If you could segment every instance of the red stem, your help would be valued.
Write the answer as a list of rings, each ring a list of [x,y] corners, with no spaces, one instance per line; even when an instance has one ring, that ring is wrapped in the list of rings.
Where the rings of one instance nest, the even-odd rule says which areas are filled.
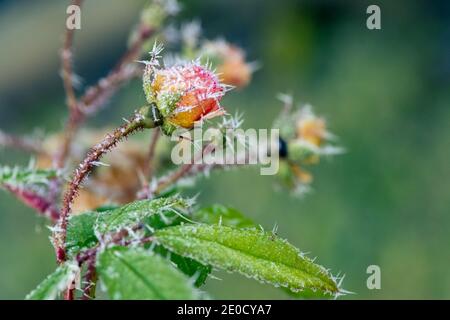
[[[142,115],[136,114],[134,118],[114,131],[113,133],[107,134],[103,140],[89,151],[85,159],[80,164],[75,171],[72,179],[64,196],[62,208],[60,214],[59,222],[53,237],[56,254],[58,262],[61,263],[66,260],[65,247],[66,232],[68,219],[71,210],[71,206],[76,196],[81,185],[89,173],[105,153],[106,153],[116,146],[118,142],[132,133],[145,127],[144,119]]]

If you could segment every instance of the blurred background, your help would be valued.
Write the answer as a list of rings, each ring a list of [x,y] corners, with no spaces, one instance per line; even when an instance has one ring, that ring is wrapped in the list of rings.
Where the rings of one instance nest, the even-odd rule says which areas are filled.
[[[199,202],[204,206],[219,202],[237,208],[268,229],[278,224],[278,234],[318,259],[319,263],[345,275],[344,288],[357,294],[345,298],[367,299],[392,298],[450,298],[450,195],[450,121],[450,1],[375,1],[381,8],[382,30],[368,30],[366,9],[373,1],[326,1],[191,0],[182,2],[183,10],[177,21],[200,19],[206,38],[224,37],[246,49],[249,60],[258,61],[262,66],[247,89],[230,93],[222,104],[232,112],[239,110],[245,113],[245,127],[268,128],[282,105],[274,98],[278,92],[292,92],[297,102],[308,102],[315,106],[316,112],[325,116],[332,132],[338,135],[347,152],[314,168],[313,192],[301,199],[293,198],[286,193],[274,191],[272,177],[260,176],[256,169],[212,174],[209,179],[202,179],[198,188],[190,193],[200,192]],[[61,129],[67,114],[59,71],[59,55],[65,20],[66,1],[16,1],[0,1],[0,129],[17,134],[32,133],[36,127],[50,133]],[[45,222],[7,193],[0,192],[0,299],[21,299],[55,268],[54,256]],[[108,71],[124,50],[129,32],[146,0],[88,0],[82,10],[82,28],[76,35],[75,68],[86,87]],[[221,280],[209,279],[206,289],[216,298],[228,299],[251,298],[288,298],[283,292],[237,275],[215,272]],[[102,112],[88,122],[87,126],[116,125],[144,101],[140,81],[134,81],[121,90]],[[0,164],[26,164],[29,158],[27,154],[0,148]],[[368,265],[380,265],[382,275],[381,290],[368,290],[366,285]]]

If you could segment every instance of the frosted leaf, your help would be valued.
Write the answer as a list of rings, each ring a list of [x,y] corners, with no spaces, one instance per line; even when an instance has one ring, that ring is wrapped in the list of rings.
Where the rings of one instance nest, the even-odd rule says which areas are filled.
[[[301,291],[307,289],[313,289],[321,292],[342,293],[334,277],[323,267],[314,263],[310,259],[301,256],[299,250],[284,240],[271,233],[262,231],[258,229],[240,229],[216,225],[212,226],[197,224],[171,227],[155,231],[155,240],[176,253],[231,272],[238,272],[248,277],[277,286],[285,287],[291,290]]]
[[[107,292],[112,299],[199,299],[201,296],[199,291],[194,288],[190,280],[179,271],[171,265],[169,261],[151,252],[136,248],[115,247],[105,250],[98,256],[97,263],[97,268],[101,281]],[[116,274],[121,276],[116,278]]]
[[[69,220],[67,231],[66,248],[70,255],[74,255],[83,249],[92,247],[108,235],[124,229],[127,229],[130,237],[137,237],[140,235],[135,234],[132,228],[140,224],[146,225],[152,229],[155,229],[172,224],[176,221],[190,221],[185,217],[184,213],[190,206],[190,202],[178,197],[170,197],[168,198],[160,198],[152,200],[143,200],[130,203],[124,206],[100,212],[88,212],[83,214],[71,216]]]

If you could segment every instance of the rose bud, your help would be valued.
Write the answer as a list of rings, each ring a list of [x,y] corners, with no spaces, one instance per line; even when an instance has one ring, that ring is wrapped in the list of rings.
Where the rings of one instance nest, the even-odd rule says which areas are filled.
[[[146,68],[144,76],[144,88],[149,103],[156,105],[163,119],[163,129],[166,134],[170,134],[176,127],[182,127],[188,129],[192,129],[196,121],[221,115],[225,113],[219,102],[226,91],[226,87],[220,83],[219,79],[212,71],[197,63],[178,64],[164,69]]]

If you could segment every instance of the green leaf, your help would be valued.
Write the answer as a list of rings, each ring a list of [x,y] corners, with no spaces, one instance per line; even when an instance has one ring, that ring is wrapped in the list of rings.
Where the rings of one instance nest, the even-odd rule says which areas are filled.
[[[189,279],[171,265],[169,261],[154,253],[138,248],[113,247],[104,251],[98,256],[97,263],[97,269],[99,276],[109,295],[113,300],[128,299],[196,299],[200,298],[199,292],[192,285]]]
[[[255,223],[246,217],[238,210],[218,204],[213,205],[194,212],[191,216],[192,220],[208,224],[219,224],[227,226],[232,226],[242,228],[254,227]],[[189,276],[196,276],[195,286],[199,287],[205,283],[209,274],[211,273],[212,267],[209,265],[205,265],[195,260],[185,257],[183,257],[175,253],[169,251],[161,246],[157,246],[154,251],[162,255],[166,255],[169,254],[171,261],[174,262],[181,271]]]
[[[66,240],[66,250],[69,255],[73,256],[80,252],[81,250],[85,249],[90,248],[97,244],[98,240],[95,234],[95,224],[98,218],[99,213],[95,212],[88,212],[78,215],[74,215],[69,218],[67,229]]]
[[[239,211],[235,209],[218,204],[197,211],[192,214],[192,219],[199,222],[212,225],[221,225],[240,228],[250,228],[255,227],[255,223],[250,219],[246,217]]]
[[[192,278],[193,277],[195,281],[194,284],[197,288],[201,286],[206,282],[208,276],[212,270],[212,267],[209,265],[204,265],[197,261],[188,257],[184,257],[172,252],[161,246],[156,246],[152,251],[170,259],[177,267],[181,271],[188,276]]]
[[[155,230],[165,228],[165,227],[178,225],[182,223],[189,223],[190,221],[188,214],[176,211],[168,210],[170,211],[165,211],[158,214],[151,215],[147,217],[144,221],[145,225],[149,228]]]
[[[238,210],[218,204],[214,205],[197,211],[192,214],[192,219],[199,222],[212,225],[221,225],[239,228],[251,228],[257,226],[252,220],[246,217]],[[305,289],[299,292],[295,292],[283,287],[282,290],[291,297],[296,299],[327,298],[333,297],[333,294]]]
[[[165,214],[169,213],[172,218],[177,216],[180,210],[188,209],[189,205],[186,200],[176,197],[171,197],[169,198],[160,198],[152,200],[144,200],[133,202],[113,210],[107,211],[99,214],[95,227],[98,232],[102,234],[120,230],[124,228],[135,226],[137,223],[144,222],[145,218],[155,215],[159,215],[162,219],[166,218],[170,220]]]
[[[230,271],[236,271],[249,277],[278,286],[282,286],[296,292],[306,289],[317,290],[321,292],[329,292],[334,295],[341,292],[337,283],[329,272],[306,257],[301,252],[286,241],[277,237],[273,234],[256,229],[240,229],[223,226],[200,225],[187,225],[171,227],[159,230],[155,232],[156,239],[159,243],[178,254],[192,258],[202,263],[207,264]]]
[[[82,250],[93,246],[98,243],[97,234],[106,234],[112,232],[118,231],[124,228],[132,227],[140,223],[144,224],[151,229],[157,229],[171,225],[175,225],[185,220],[179,211],[186,209],[189,205],[188,201],[178,197],[173,197],[169,198],[160,198],[152,200],[146,200],[138,201],[110,210],[98,212],[89,212],[78,215],[71,216],[69,220],[67,229],[66,248],[69,254],[73,256]]]
[[[32,163],[27,167],[18,167],[0,166],[0,185],[5,184],[17,187],[21,187],[25,185],[40,185],[44,186],[48,184],[49,180],[56,178],[59,174],[58,171],[49,169],[36,169]]]
[[[26,300],[52,300],[56,298],[58,294],[67,288],[70,283],[74,280],[79,270],[78,266],[73,263],[67,263],[61,266],[60,266],[42,282],[31,292],[26,296]]]

